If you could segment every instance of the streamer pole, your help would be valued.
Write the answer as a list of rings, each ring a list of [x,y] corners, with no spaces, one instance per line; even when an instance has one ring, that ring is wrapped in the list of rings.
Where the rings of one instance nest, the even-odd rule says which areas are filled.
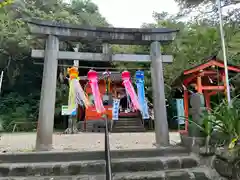
[[[4,74],[3,70],[1,73],[0,80],[0,94],[1,92],[2,86],[3,76],[3,72]]]
[[[217,0],[218,9],[219,15],[219,22],[220,34],[221,38],[222,48],[224,63],[225,78],[226,84],[226,92],[228,104],[231,105],[231,96],[229,80],[228,69],[227,59],[227,55],[225,41],[223,25],[222,13],[221,0]]]

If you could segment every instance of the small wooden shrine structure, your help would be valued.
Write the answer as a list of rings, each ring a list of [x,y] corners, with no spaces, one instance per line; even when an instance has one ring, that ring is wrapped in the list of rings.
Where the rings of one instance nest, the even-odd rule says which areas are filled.
[[[210,103],[211,96],[215,95],[219,92],[224,92],[226,95],[226,87],[224,67],[224,62],[218,59],[217,59],[215,55],[214,57],[208,58],[205,63],[196,66],[186,70],[175,80],[172,86],[175,88],[179,88],[183,89],[184,109],[184,115],[186,119],[185,124],[185,129],[180,131],[182,133],[187,133],[188,131],[189,105],[189,99],[190,93],[189,88],[192,87],[196,90],[194,91],[203,95],[205,100],[205,106],[207,109],[211,109],[211,101]],[[229,64],[228,67],[229,77],[233,77],[236,73],[240,73],[240,67],[232,65]]]
[[[128,106],[128,102],[125,89],[122,83],[121,74],[120,72],[111,72],[110,77],[109,75],[110,80],[110,84],[107,84],[104,77],[103,72],[98,72],[98,80],[99,90],[101,94],[103,99],[103,103],[106,110],[108,119],[112,121],[112,114],[113,98],[117,98],[120,99],[120,102],[119,117],[137,117],[139,112],[135,112],[127,111]],[[97,113],[94,103],[92,92],[91,88],[88,82],[87,76],[81,76],[80,79],[80,83],[88,97],[91,104],[87,109],[83,109],[83,108],[79,106],[79,119],[80,121],[84,121],[84,130],[86,130],[86,124],[98,124],[99,126],[104,125],[104,117],[101,116],[101,114]],[[107,90],[107,86],[109,86],[108,88],[109,92],[107,94],[106,88]]]

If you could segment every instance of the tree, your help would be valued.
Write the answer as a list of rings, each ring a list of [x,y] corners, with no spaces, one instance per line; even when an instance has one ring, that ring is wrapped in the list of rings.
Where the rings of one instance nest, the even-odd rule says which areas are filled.
[[[89,0],[74,0],[70,3],[66,3],[61,0],[16,0],[14,4],[0,9],[0,69],[5,71],[4,76],[3,89],[0,104],[0,118],[6,128],[10,127],[12,121],[17,121],[16,116],[10,116],[17,112],[18,112],[18,116],[21,121],[36,121],[38,114],[38,106],[39,102],[42,77],[42,66],[34,65],[32,58],[30,56],[30,51],[32,47],[37,48],[43,48],[45,43],[41,40],[38,40],[31,36],[29,34],[26,24],[24,20],[30,18],[35,18],[45,20],[51,20],[73,24],[97,26],[108,26],[107,21],[100,14],[97,6]],[[57,110],[64,102],[67,103],[64,93],[68,93],[65,86],[58,83],[58,88],[56,104]],[[72,50],[74,44],[70,42],[64,42],[60,44],[60,49],[65,50]],[[94,49],[92,45],[81,44],[81,50]],[[59,72],[65,69],[59,68]]]
[[[182,8],[195,8],[199,6],[209,5],[213,5],[216,1],[217,0],[175,0],[179,5]],[[222,4],[223,7],[228,6],[233,4],[237,4],[240,2],[237,0],[221,0]]]
[[[219,31],[217,17],[203,17],[200,19],[194,19],[187,22],[182,22],[178,15],[172,16],[165,12],[159,13],[154,12],[153,16],[155,20],[155,23],[149,24],[146,23],[142,25],[144,28],[149,27],[165,27],[170,28],[179,29],[180,31],[173,43],[162,48],[162,52],[165,54],[171,54],[174,56],[174,60],[172,64],[165,64],[164,66],[165,90],[167,94],[167,98],[170,94],[171,90],[171,85],[173,82],[184,70],[192,67],[202,63],[209,57],[216,55],[220,58],[222,58],[221,42],[220,37],[220,33]],[[224,17],[225,21],[226,22],[224,26],[225,32],[225,36],[228,50],[229,62],[233,64],[239,64],[239,40],[239,26],[238,19],[239,13],[234,10]],[[137,46],[126,46],[122,48],[118,46],[114,49],[119,52],[126,51],[124,52],[139,53],[149,53],[149,47]],[[151,99],[152,95],[151,75],[150,70],[145,70],[146,78],[145,80],[148,98]],[[127,63],[125,64],[115,64],[122,69],[133,66],[134,65]],[[134,66],[145,67],[149,67],[150,64],[135,64]]]

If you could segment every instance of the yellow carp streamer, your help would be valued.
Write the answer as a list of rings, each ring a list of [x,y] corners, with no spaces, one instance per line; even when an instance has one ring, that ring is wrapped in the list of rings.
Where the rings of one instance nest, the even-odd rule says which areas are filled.
[[[80,78],[78,76],[78,69],[76,67],[72,67],[67,69],[70,78],[69,79],[69,91],[68,104],[69,110],[74,111],[79,103],[81,106],[83,101],[85,107],[87,108],[90,104],[79,82]]]

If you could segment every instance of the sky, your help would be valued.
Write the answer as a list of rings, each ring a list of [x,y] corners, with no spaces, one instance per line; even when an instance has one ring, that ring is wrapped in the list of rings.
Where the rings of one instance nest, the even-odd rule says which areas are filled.
[[[154,11],[157,12],[162,12],[164,11],[169,13],[170,14],[175,14],[179,12],[179,8],[177,4],[174,0],[91,0],[97,5],[98,5],[100,13],[106,18],[109,23],[115,27],[135,28],[139,28],[144,23],[150,23],[154,22],[152,15]],[[222,9],[224,15],[229,9],[236,8],[236,7],[240,8],[240,4],[236,5],[229,6]],[[192,15],[197,15],[197,11],[196,13],[192,13]]]
[[[109,23],[116,27],[136,28],[140,27],[143,23],[149,23],[154,22],[152,16],[152,15],[154,11],[159,12],[165,11],[171,14],[176,14],[179,10],[177,4],[172,0],[120,0],[93,0],[91,1],[98,5],[100,13],[106,18]]]

